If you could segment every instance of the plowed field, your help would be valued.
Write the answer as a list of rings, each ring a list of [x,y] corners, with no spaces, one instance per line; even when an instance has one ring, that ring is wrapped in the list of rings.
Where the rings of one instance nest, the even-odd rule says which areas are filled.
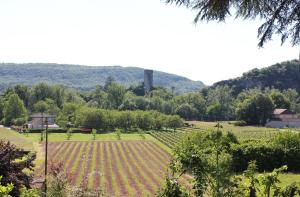
[[[92,189],[100,189],[104,190],[104,193],[110,196],[153,196],[159,187],[161,187],[165,177],[167,166],[171,156],[163,149],[153,142],[144,140],[138,141],[101,141],[77,142],[73,141],[55,142],[50,142],[48,149],[49,160],[58,161],[62,161],[67,171],[73,175],[72,182],[75,185],[86,187]],[[35,170],[35,177],[42,177],[44,172],[43,167],[44,163]]]

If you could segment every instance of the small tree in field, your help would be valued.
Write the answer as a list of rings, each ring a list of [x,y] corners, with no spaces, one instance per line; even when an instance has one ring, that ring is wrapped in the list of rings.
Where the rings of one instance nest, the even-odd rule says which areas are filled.
[[[69,128],[68,128],[66,133],[67,137],[67,140],[70,140],[72,136],[72,134],[73,134],[71,129]]]
[[[92,132],[93,140],[96,140],[97,133],[96,129],[92,129]]]
[[[120,129],[116,129],[115,133],[116,135],[117,140],[121,140],[121,130]]]

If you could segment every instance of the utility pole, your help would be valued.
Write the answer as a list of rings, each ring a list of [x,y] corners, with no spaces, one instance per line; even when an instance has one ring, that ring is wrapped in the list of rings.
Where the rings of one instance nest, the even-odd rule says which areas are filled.
[[[46,197],[47,195],[47,180],[48,168],[47,164],[48,166],[48,131],[49,119],[47,118],[54,118],[54,116],[44,115],[42,112],[42,116],[36,117],[37,118],[42,118],[42,128],[44,128],[44,123],[46,124],[45,127],[46,125],[45,132],[45,162],[44,171],[45,175],[44,182],[44,186],[43,190],[44,188],[43,195],[41,196]],[[44,131],[41,131],[41,135],[42,135]],[[44,120],[45,117],[45,122]]]
[[[45,152],[45,178],[44,183],[45,187],[44,189],[45,197],[47,196],[47,169],[48,153],[48,118],[47,116],[45,120],[46,126],[46,137]]]

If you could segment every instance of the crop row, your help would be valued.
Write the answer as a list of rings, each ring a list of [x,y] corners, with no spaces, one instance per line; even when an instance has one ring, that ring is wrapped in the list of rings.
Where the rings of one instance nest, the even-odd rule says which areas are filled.
[[[110,196],[142,196],[153,195],[162,184],[169,160],[171,156],[157,145],[150,141],[92,141],[90,142],[50,142],[48,152],[49,160],[57,161],[63,161],[65,169],[72,174],[72,184],[92,189],[100,189]],[[43,169],[44,164],[42,164],[35,169],[35,178],[43,179],[44,167]]]
[[[171,148],[173,148],[181,142],[184,137],[186,133],[187,132],[182,131],[170,132],[158,132],[157,131],[149,133],[155,138],[164,144]]]

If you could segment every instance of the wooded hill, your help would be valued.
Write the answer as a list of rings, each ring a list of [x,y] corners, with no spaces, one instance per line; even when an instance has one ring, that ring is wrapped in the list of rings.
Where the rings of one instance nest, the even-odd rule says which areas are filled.
[[[50,84],[60,84],[69,87],[81,90],[89,90],[94,89],[96,85],[104,85],[105,80],[110,76],[114,78],[119,83],[126,86],[134,85],[143,82],[143,70],[145,69],[134,67],[108,66],[87,66],[75,65],[34,63],[24,64],[2,63],[0,65],[0,92],[10,86],[18,84],[22,84],[31,86],[40,82],[46,82]],[[158,71],[154,71],[154,86],[160,86],[168,88],[175,87],[175,93],[184,93],[189,92],[198,91],[205,85],[200,81],[193,81],[187,78],[176,75]]]
[[[296,89],[299,94],[300,92],[300,61],[296,60],[291,61],[283,62],[265,68],[259,69],[256,68],[250,71],[245,73],[240,77],[233,79],[221,81],[216,83],[209,88],[215,88],[219,86],[229,86],[233,91],[233,95],[237,95],[245,89],[258,88],[264,89],[268,87],[273,88],[271,87],[281,90],[290,89],[288,88]]]

